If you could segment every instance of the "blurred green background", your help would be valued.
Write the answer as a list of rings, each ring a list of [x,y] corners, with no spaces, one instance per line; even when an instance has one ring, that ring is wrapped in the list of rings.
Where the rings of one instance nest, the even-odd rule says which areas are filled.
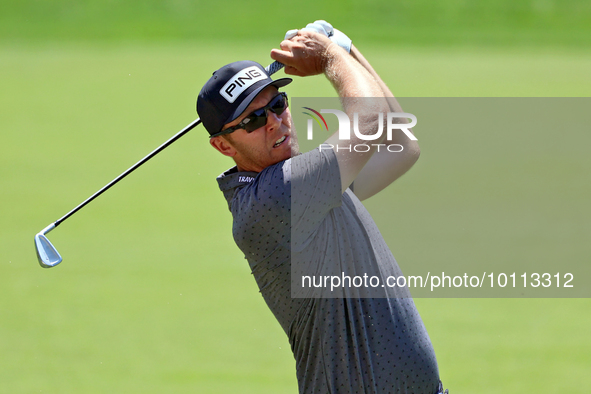
[[[231,218],[214,178],[232,164],[209,147],[204,129],[197,128],[49,235],[65,260],[59,267],[44,271],[36,264],[33,235],[64,214],[197,117],[194,108],[196,94],[213,70],[230,61],[247,58],[269,64],[268,51],[279,43],[285,31],[322,17],[349,34],[397,95],[411,97],[588,97],[591,90],[591,4],[586,1],[399,1],[271,3],[267,2],[127,1],[8,1],[0,3],[0,126],[2,138],[0,194],[0,393],[296,393],[295,367],[287,339],[260,297],[247,265],[231,238]],[[416,299],[417,304],[433,341],[444,383],[455,393],[588,392],[587,376],[591,366],[590,303],[588,299]],[[493,206],[479,183],[473,182],[477,173],[498,191],[508,187],[503,177],[513,169],[496,165],[496,151],[479,157],[477,168],[457,165],[473,159],[469,145],[450,154],[437,148],[442,136],[426,133],[420,135],[423,154],[415,169],[390,189],[404,210],[391,211],[401,228],[395,239],[388,239],[404,269],[417,255],[451,265],[467,246],[463,221],[446,220],[445,230],[434,232],[440,221],[464,214],[451,192],[443,199],[429,199],[430,187],[447,187],[446,174],[452,174],[458,193],[472,202],[471,212],[481,212],[470,245],[487,245],[477,230],[498,216],[499,204]],[[588,133],[569,135],[574,148],[548,156],[545,150],[524,150],[522,171],[548,176],[547,195],[576,190],[579,203],[589,194],[589,180],[581,169],[590,169]],[[581,203],[563,206],[561,229],[570,227],[582,240],[590,238],[589,211]],[[525,212],[520,218],[534,256],[537,245],[548,247],[553,230],[537,225],[539,212]],[[287,89],[291,96],[332,96],[331,86],[321,77],[299,79]],[[571,241],[565,255],[560,242],[551,244],[553,254],[589,260],[588,246]],[[562,162],[565,175],[575,168],[583,176],[563,182],[553,169],[553,160]],[[494,240],[510,256],[512,246],[523,256],[523,248],[501,234]],[[557,140],[557,135],[531,135],[531,141]],[[476,129],[470,144],[487,144]],[[445,256],[429,244],[446,246]],[[380,210],[380,220],[388,219],[389,210]],[[535,193],[525,183],[519,192]]]

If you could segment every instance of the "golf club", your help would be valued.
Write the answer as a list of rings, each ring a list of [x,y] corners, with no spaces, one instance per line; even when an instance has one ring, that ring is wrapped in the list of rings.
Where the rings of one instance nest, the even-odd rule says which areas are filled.
[[[201,123],[201,120],[198,118],[150,153],[109,183],[65,215],[53,223],[49,225],[35,235],[35,244],[38,260],[40,265],[45,268],[50,268],[55,266],[62,262],[62,257],[45,235],[104,192],[170,145],[184,135],[189,131]],[[265,68],[266,72],[271,76],[285,66],[276,61]]]

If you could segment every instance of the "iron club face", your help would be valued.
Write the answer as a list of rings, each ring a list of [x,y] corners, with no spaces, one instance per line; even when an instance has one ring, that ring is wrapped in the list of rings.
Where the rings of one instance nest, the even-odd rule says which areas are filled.
[[[62,258],[55,248],[47,238],[46,234],[55,228],[55,224],[51,224],[40,232],[35,235],[35,244],[38,260],[40,265],[44,268],[50,268],[55,266],[62,262]]]

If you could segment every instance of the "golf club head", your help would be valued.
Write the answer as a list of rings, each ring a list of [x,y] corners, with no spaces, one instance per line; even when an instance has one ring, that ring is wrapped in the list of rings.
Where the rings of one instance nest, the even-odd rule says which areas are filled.
[[[39,233],[35,235],[35,244],[38,260],[40,265],[44,268],[50,268],[55,266],[62,262],[62,258],[55,248],[47,238],[45,234],[52,230],[55,226],[52,224],[43,230]]]

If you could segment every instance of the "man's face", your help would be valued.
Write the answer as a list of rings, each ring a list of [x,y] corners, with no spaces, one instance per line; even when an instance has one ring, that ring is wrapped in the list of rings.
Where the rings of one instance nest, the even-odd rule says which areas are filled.
[[[211,142],[214,147],[224,154],[233,157],[240,171],[247,171],[260,172],[265,168],[298,154],[298,148],[297,139],[293,131],[291,114],[287,108],[280,116],[271,111],[267,110],[267,124],[249,133],[243,129],[239,129],[229,134],[212,138]],[[278,93],[277,87],[269,86],[260,93],[237,119],[225,125],[222,130],[239,124],[244,118],[254,111],[267,105]]]

